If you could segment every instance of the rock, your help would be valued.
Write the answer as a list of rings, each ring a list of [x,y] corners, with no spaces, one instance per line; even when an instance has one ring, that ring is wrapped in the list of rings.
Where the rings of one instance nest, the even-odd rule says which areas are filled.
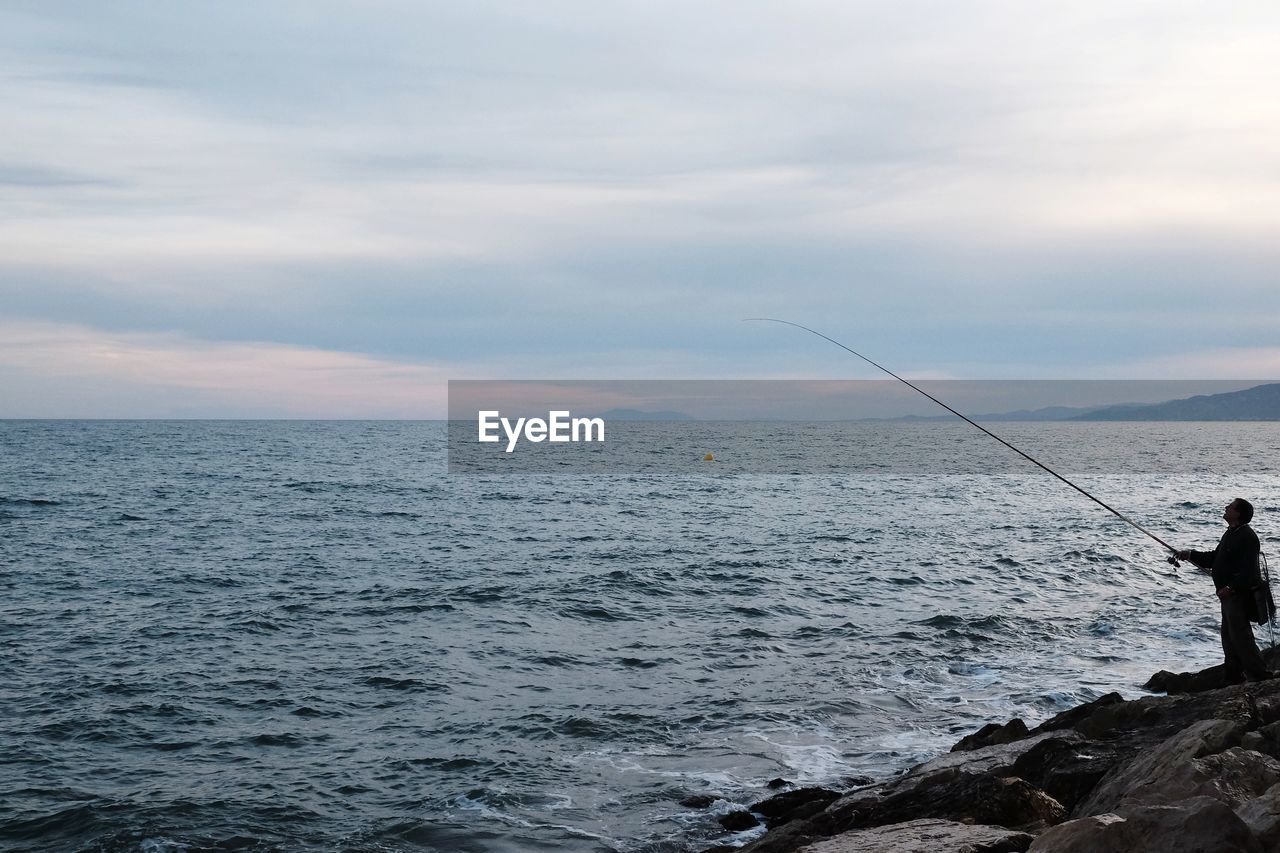
[[[774,790],[785,787],[791,784],[789,781],[779,777],[771,780],[767,783],[767,787],[772,790]]]
[[[679,805],[689,808],[696,809],[703,809],[708,807],[721,798],[711,795],[700,794],[698,795],[692,795],[679,801]]]
[[[1280,701],[1273,699],[1267,700],[1256,701],[1255,706],[1257,711],[1258,721],[1258,725],[1264,727],[1275,722],[1280,721]]]
[[[1280,743],[1280,722],[1273,722],[1262,726],[1256,731],[1269,740],[1275,743]]]
[[[1074,819],[1055,826],[1037,837],[1027,853],[1043,853],[1102,853],[1117,849],[1116,845],[1123,840],[1117,837],[1119,832],[1112,832],[1114,825],[1125,823],[1125,819],[1116,814],[1106,813],[1099,815]]]
[[[1089,738],[1097,738],[1116,730],[1155,726],[1170,708],[1167,703],[1156,697],[1145,697],[1141,699],[1109,704],[1098,709],[1074,725],[1074,729]]]
[[[1200,796],[1210,797],[1235,808],[1261,795],[1280,781],[1280,762],[1260,753],[1236,747],[1219,753],[1161,768],[1154,775],[1132,790],[1126,797],[1126,802],[1150,804],[1170,804]]]
[[[853,831],[800,848],[796,853],[937,853],[955,851],[966,853],[1023,853],[1033,839],[1032,835],[999,827],[969,825],[947,821],[924,819],[895,825]]]
[[[1147,690],[1172,694],[1182,694],[1222,688],[1240,682],[1228,676],[1225,666],[1219,665],[1194,673],[1185,672],[1177,673],[1162,670],[1154,674],[1143,687]]]
[[[1265,850],[1280,850],[1280,785],[1275,785],[1266,791],[1263,795],[1248,802],[1236,810],[1238,815],[1251,829]]]
[[[760,821],[752,814],[746,810],[734,810],[719,818],[718,821],[722,827],[729,831],[736,832],[755,827],[760,825]]]
[[[811,821],[792,821],[739,848],[738,853],[792,853],[805,845],[822,839],[833,833],[818,831]]]
[[[1225,754],[1246,731],[1255,730],[1280,750],[1280,729],[1266,728],[1280,721],[1280,681],[1276,680],[1200,692],[1125,701],[1115,693],[1062,713],[1014,742],[949,753],[895,778],[849,792],[819,810],[817,801],[786,815],[787,821],[741,848],[741,853],[786,853],[852,831],[928,819],[1001,826],[1007,829],[1034,832],[1061,821],[1065,813],[1077,816],[1156,805],[1125,802],[1126,794],[1146,784],[1150,797],[1164,801],[1185,794],[1206,794],[1236,804],[1267,782],[1271,768],[1261,756],[1246,750]],[[1170,787],[1161,794],[1149,783],[1158,777]],[[1266,803],[1258,803],[1259,822],[1265,819]],[[1264,799],[1269,788],[1239,807]],[[1211,783],[1210,775],[1224,777]]]
[[[1050,733],[1038,739],[1037,743],[1017,758],[1009,774],[1025,779],[1058,801],[1069,812],[1094,789],[1097,784],[1115,765],[1129,756],[1119,752],[1115,744],[1099,741],[1087,741],[1076,732],[1068,730],[1060,734]]]
[[[950,781],[893,794],[848,815],[845,825],[836,827],[835,831],[900,823],[928,817],[966,823],[996,825],[1012,829],[1038,830],[1066,819],[1067,812],[1057,801],[1020,778],[983,775],[960,774]],[[835,818],[841,813],[833,807],[826,813]]]
[[[873,784],[875,780],[870,777],[862,775],[843,777],[840,781],[840,787],[844,789],[849,789],[865,787]]]
[[[1028,736],[1029,732],[1024,722],[1018,718],[1014,718],[1003,726],[993,723],[982,727],[976,732],[965,737],[951,748],[951,752],[967,751],[983,747],[1012,742]]]
[[[770,829],[781,826],[793,821],[804,821],[816,816],[825,811],[828,803],[821,801],[814,801],[797,807],[776,820],[767,820],[766,824]]]
[[[1167,697],[1146,697],[1136,700],[1126,701],[1116,692],[1105,695],[1094,701],[1060,713],[1031,731],[1032,735],[1050,731],[1073,729],[1090,738],[1096,738],[1117,729],[1156,725],[1171,708]]]
[[[827,804],[839,798],[840,794],[835,791],[819,787],[806,787],[775,795],[750,806],[750,810],[765,817],[770,828],[803,817],[810,817],[825,808]]]
[[[1240,683],[1239,679],[1231,678],[1222,664],[1196,672],[1186,672],[1174,673],[1162,670],[1153,675],[1143,687],[1148,690],[1167,693],[1171,695],[1201,692],[1217,689]],[[1264,664],[1273,671],[1280,665],[1280,648],[1262,650]],[[1279,717],[1273,714],[1267,722],[1273,721]]]
[[[1099,710],[1113,704],[1124,703],[1123,697],[1117,692],[1111,692],[1093,701],[1062,712],[1053,717],[1035,728],[1032,733],[1061,730],[1075,727],[1077,723],[1087,718]]]
[[[1192,724],[1152,749],[1141,752],[1130,760],[1115,767],[1083,802],[1072,812],[1076,817],[1101,814],[1112,811],[1125,799],[1153,780],[1167,777],[1177,772],[1176,768],[1195,758],[1221,751],[1239,740],[1244,730],[1243,723],[1211,718]]]
[[[1257,751],[1275,758],[1280,758],[1280,723],[1271,723],[1251,732],[1246,733],[1241,740],[1241,748]]]
[[[854,831],[802,847],[796,853],[945,853],[962,850],[966,853],[1022,853],[1032,841],[1031,835],[1006,829],[1002,827],[968,825],[942,820],[925,819],[892,825]]]
[[[931,774],[945,770],[952,770],[970,774],[989,773],[1000,775],[1020,775],[1011,773],[1011,769],[1021,757],[1044,741],[1053,738],[1081,741],[1082,737],[1074,732],[1045,732],[1040,734],[1015,741],[958,752],[953,751],[917,766],[900,779],[905,781],[917,776]]]
[[[1211,798],[1196,798],[1173,805],[1140,805],[1123,807],[1118,814],[1106,814],[1069,821],[1047,830],[1032,843],[1027,853],[1210,853],[1264,853],[1264,849],[1246,823],[1224,804]]]
[[[915,821],[928,818],[963,824],[996,825],[1013,830],[1033,832],[1065,819],[1066,811],[1059,803],[1021,779],[964,773],[952,768],[928,774],[917,774],[851,793],[828,805],[825,810],[805,820],[794,820],[745,845],[739,853],[791,853],[806,844],[852,831]]]

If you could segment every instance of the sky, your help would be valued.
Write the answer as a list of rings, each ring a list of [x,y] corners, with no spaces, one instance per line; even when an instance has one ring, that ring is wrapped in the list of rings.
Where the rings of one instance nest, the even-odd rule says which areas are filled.
[[[443,418],[449,379],[876,378],[875,370],[816,338],[777,324],[742,323],[743,317],[774,316],[813,326],[909,377],[979,379],[1277,379],[1280,367],[1280,6],[1269,2],[698,2],[138,2],[0,2],[0,330],[0,417],[204,417]]]

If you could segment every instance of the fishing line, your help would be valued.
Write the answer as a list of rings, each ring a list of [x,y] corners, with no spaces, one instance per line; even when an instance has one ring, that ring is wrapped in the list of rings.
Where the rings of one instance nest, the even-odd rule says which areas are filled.
[[[999,436],[909,381],[831,337],[806,326],[786,320],[760,317],[762,318],[747,318],[743,321],[768,321],[792,326],[806,331],[832,343],[903,383],[1002,444],[1099,505],[1120,519],[1152,539],[1171,552],[1168,561],[1175,566],[1180,565],[1176,557],[1177,549],[1079,486]]]

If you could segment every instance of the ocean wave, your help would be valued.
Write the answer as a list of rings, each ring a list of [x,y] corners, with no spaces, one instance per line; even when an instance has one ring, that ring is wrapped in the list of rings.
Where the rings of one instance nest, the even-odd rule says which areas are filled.
[[[560,615],[580,620],[610,622],[623,622],[634,621],[641,618],[616,606],[612,608],[597,604],[598,605],[577,605],[565,608],[558,611]]]
[[[398,678],[382,676],[372,676],[362,680],[361,684],[379,689],[383,689],[416,693],[429,692],[434,693],[449,692],[450,687],[444,683],[425,681],[414,678]]]
[[[305,735],[292,732],[285,732],[281,733],[265,733],[246,737],[243,742],[255,746],[280,747],[293,749],[312,744],[324,743],[332,739],[332,735],[324,734]],[[224,743],[218,746],[228,745]]]

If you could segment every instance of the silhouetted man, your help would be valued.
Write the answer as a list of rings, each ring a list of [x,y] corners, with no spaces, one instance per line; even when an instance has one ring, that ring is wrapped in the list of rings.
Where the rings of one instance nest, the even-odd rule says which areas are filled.
[[[1254,592],[1261,582],[1259,567],[1260,543],[1256,534],[1249,525],[1253,515],[1253,505],[1248,501],[1237,497],[1226,506],[1223,517],[1229,526],[1212,553],[1189,550],[1177,552],[1177,557],[1190,562],[1211,574],[1221,605],[1221,635],[1227,675],[1232,681],[1261,679],[1269,677],[1253,634],[1252,625],[1256,612]]]

